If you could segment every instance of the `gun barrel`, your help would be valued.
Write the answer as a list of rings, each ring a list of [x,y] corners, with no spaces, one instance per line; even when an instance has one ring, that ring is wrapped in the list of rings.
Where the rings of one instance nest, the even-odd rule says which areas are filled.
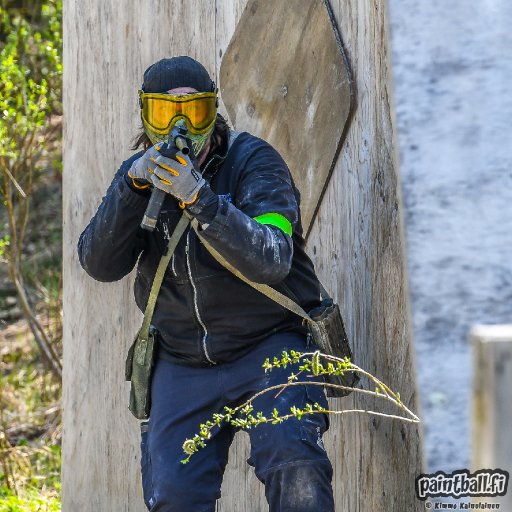
[[[174,141],[177,148],[184,154],[188,154],[190,150],[189,149],[187,144],[185,138],[184,138],[180,136],[176,136]]]

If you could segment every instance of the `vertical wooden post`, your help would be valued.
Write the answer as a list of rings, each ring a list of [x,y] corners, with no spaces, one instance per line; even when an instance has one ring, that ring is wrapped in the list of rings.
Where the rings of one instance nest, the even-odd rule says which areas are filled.
[[[356,111],[308,241],[309,250],[321,278],[340,303],[349,336],[354,343],[356,362],[399,391],[404,402],[417,411],[418,405],[404,253],[403,218],[397,152],[387,14],[387,1],[365,2],[339,0],[332,4],[352,70],[356,95]],[[358,415],[333,418],[331,435],[325,446],[335,461],[336,503],[340,511],[358,511],[389,510],[406,511],[422,510],[424,505],[415,498],[414,477],[422,472],[421,430],[415,425]],[[356,395],[333,401],[341,408],[382,408],[381,404]]]
[[[211,13],[211,2],[153,0],[141,3],[134,0],[64,0],[64,188],[64,376],[64,418],[62,478],[63,511],[145,511],[141,489],[138,421],[127,411],[128,385],[124,381],[123,363],[128,345],[141,321],[141,315],[134,304],[131,277],[116,283],[98,283],[89,278],[79,265],[76,250],[78,236],[94,212],[120,163],[133,153],[130,149],[134,135],[140,128],[137,94],[145,68],[160,58],[172,55],[187,54],[201,61],[212,73],[215,68],[215,20]]]
[[[113,284],[97,283],[86,276],[77,261],[76,246],[79,234],[95,210],[119,163],[130,155],[130,140],[139,127],[136,94],[145,66],[164,56],[188,54],[200,60],[210,71],[218,73],[221,59],[246,0],[187,1],[150,0],[142,4],[133,0],[64,0],[64,100],[65,116],[64,157],[64,373],[63,510],[143,511],[139,471],[138,425],[127,410],[128,387],[124,382],[123,367],[125,352],[141,318],[133,303],[131,278]],[[331,4],[341,31],[354,75],[357,109],[307,245],[322,279],[342,304],[349,334],[354,341],[357,361],[400,392],[404,403],[417,410],[413,355],[411,349],[395,137],[385,1],[332,0]],[[414,496],[414,478],[421,470],[421,448],[418,427],[393,421],[362,416],[334,418],[326,442],[335,470],[334,481],[337,511],[421,510]],[[262,487],[245,461],[248,454],[245,436],[239,435],[232,449],[218,510],[256,512],[266,509]],[[338,406],[380,407],[356,396],[337,400]]]
[[[512,401],[509,396],[512,388],[512,325],[477,325],[471,331],[470,336],[474,352],[472,441],[472,472],[481,469],[502,469],[512,474],[512,438],[510,434],[510,430],[512,423]],[[512,510],[512,495],[509,482],[509,490],[505,496],[493,498],[485,497],[474,501],[494,503],[499,503],[502,510]]]

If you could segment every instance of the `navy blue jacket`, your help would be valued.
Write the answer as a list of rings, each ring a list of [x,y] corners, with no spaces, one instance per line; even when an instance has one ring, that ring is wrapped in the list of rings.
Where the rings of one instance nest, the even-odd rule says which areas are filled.
[[[285,162],[270,144],[246,132],[241,132],[228,150],[227,142],[203,164],[203,175],[209,184],[194,205],[187,207],[200,223],[202,234],[222,255],[251,280],[268,284],[295,300],[308,312],[320,304],[319,284],[311,261],[305,252],[299,208],[300,197]],[[287,331],[306,332],[301,319],[244,283],[214,260],[201,243],[193,229],[188,229],[180,240],[163,280],[152,321],[160,336],[158,356],[180,364],[204,366],[235,360],[261,340],[276,332]],[[138,153],[121,165],[93,218],[80,236],[78,250],[80,262],[89,275],[98,281],[116,281],[127,275],[138,261],[134,292],[136,302],[141,311],[145,309],[156,268],[182,212],[176,200],[170,196],[165,199],[155,231],[149,232],[141,229],[140,224],[148,203],[149,192],[134,189],[126,175],[133,161],[143,153]],[[293,230],[292,237],[278,227],[262,223],[253,219],[268,213],[278,213],[288,220]],[[218,203],[213,217],[205,222],[203,206],[213,198]]]

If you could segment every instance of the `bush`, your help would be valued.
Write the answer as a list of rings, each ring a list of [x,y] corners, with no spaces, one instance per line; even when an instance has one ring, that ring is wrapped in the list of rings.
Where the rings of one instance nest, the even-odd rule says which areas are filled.
[[[32,262],[25,259],[24,242],[30,227],[30,209],[35,189],[51,166],[52,173],[59,172],[61,167],[52,161],[60,142],[60,119],[62,112],[62,37],[61,32],[62,0],[0,0],[0,195],[4,208],[0,209],[0,263],[6,263],[22,310],[41,354],[52,372],[42,371],[32,352],[2,353],[0,375],[0,511],[60,511],[60,380],[52,378],[52,374],[60,378],[61,366],[58,345],[61,333],[42,324],[34,309],[35,300],[28,292],[27,282],[34,287],[33,277],[29,271]],[[50,268],[47,274],[37,276],[49,298],[60,295],[52,290],[60,285],[60,269]],[[39,212],[33,231],[40,237],[46,232],[45,220]],[[51,303],[59,316],[60,304]]]
[[[0,234],[1,257],[8,265],[10,277],[15,287],[20,305],[48,367],[60,378],[61,364],[50,337],[44,330],[33,311],[26,288],[22,265],[23,245],[29,220],[30,202],[35,182],[40,178],[47,153],[47,146],[51,136],[50,114],[61,114],[62,38],[61,34],[62,0],[48,0],[30,3],[17,1],[0,0],[0,180],[0,194],[7,213],[7,221]]]

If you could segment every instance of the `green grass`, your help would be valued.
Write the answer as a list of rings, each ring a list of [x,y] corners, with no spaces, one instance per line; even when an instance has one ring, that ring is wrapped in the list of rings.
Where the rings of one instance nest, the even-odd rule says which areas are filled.
[[[26,498],[20,498],[9,493],[8,489],[6,494],[4,494],[4,488],[0,488],[0,512],[30,512],[34,511],[43,512],[53,512],[61,510],[61,504],[59,498],[45,497],[42,498],[35,494]]]
[[[61,510],[60,491],[61,441],[61,412],[60,407],[61,385],[43,366],[36,347],[22,321],[15,326],[11,326],[7,334],[0,337],[0,512],[17,511],[36,511],[47,512]]]

